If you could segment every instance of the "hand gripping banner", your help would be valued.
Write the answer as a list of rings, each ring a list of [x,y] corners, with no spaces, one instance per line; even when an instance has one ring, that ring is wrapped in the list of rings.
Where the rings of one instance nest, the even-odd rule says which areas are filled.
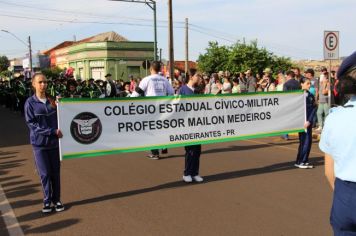
[[[81,98],[73,99],[60,99],[58,106],[58,117],[59,127],[62,131],[63,137],[60,141],[61,158],[66,159],[98,156],[128,152],[135,152],[154,149],[167,148],[198,144],[207,144],[280,135],[285,133],[304,132],[305,112],[305,94],[301,91],[294,92],[279,92],[244,94],[179,96],[157,97],[90,99]]]

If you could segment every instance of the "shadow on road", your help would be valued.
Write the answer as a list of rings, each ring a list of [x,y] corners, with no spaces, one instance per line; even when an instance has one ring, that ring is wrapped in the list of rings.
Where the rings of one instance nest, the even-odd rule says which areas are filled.
[[[61,229],[69,227],[80,222],[80,219],[65,219],[67,220],[63,220],[44,225],[38,227],[32,228],[27,225],[22,226],[23,231],[26,235],[27,234],[34,233],[32,234],[41,233],[47,233],[57,231]]]
[[[269,143],[250,145],[239,145],[241,146],[235,145],[231,146],[222,148],[216,148],[203,151],[202,150],[202,155],[207,154],[212,154],[226,152],[246,151],[250,150],[254,150],[258,149],[271,147],[276,146],[287,146],[291,144],[299,144],[299,141],[295,139],[288,141],[281,140],[281,142],[277,143]],[[179,158],[184,157],[184,153],[180,155],[174,155],[162,156],[161,160],[175,158]],[[318,141],[314,141],[314,143],[318,143]]]
[[[244,170],[241,170],[223,173],[208,176],[204,176],[205,181],[204,184],[208,184],[212,182],[222,181],[232,179],[246,177],[250,176],[276,172],[281,171],[285,171],[295,169],[294,162],[285,162],[263,167]],[[65,205],[69,207],[72,207],[110,200],[115,199],[137,195],[161,190],[189,186],[185,183],[181,181],[176,181],[152,187],[135,190],[124,192],[106,195],[72,202]],[[310,158],[310,162],[315,166],[319,166],[324,164],[324,157],[318,157],[316,158]]]
[[[16,146],[24,145],[29,144],[29,132],[25,122],[25,118],[23,117],[19,114],[15,114],[10,111],[7,109],[0,106],[1,120],[0,128],[1,132],[0,141],[0,148]],[[17,134],[15,135],[3,135],[5,134]],[[0,156],[2,155],[0,151]]]

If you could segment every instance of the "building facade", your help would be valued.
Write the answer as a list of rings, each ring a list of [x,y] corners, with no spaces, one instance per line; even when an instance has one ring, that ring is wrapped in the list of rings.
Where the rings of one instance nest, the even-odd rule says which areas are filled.
[[[154,42],[141,42],[129,41],[113,31],[82,40],[78,42],[65,42],[45,52],[50,57],[51,65],[52,67],[57,66],[61,68],[66,68],[70,67],[74,68],[74,75],[76,78],[87,79],[91,78],[104,80],[104,76],[109,73],[112,74],[112,78],[116,80],[122,79],[126,82],[131,74],[135,78],[141,78],[150,72],[143,68],[143,61],[148,60],[153,60],[154,54]]]

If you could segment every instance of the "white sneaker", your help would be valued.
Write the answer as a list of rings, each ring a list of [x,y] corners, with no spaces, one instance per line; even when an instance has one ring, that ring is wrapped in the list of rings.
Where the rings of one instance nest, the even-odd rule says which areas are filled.
[[[302,164],[296,164],[294,165],[298,168],[305,169],[313,168],[308,165],[304,163],[300,163]]]
[[[189,175],[187,176],[183,176],[183,181],[187,183],[191,183],[193,180],[191,176]]]
[[[314,166],[312,164],[308,163],[304,163],[304,165],[305,165],[310,169],[314,168]]]
[[[194,176],[193,178],[195,182],[203,182],[203,178],[201,176],[197,175],[198,176]]]

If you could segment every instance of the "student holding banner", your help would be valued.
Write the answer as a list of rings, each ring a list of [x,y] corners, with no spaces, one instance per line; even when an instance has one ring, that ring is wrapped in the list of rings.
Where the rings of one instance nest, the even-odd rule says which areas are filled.
[[[308,161],[311,149],[312,143],[312,125],[317,109],[315,98],[313,94],[309,92],[310,87],[312,82],[306,77],[300,77],[300,83],[302,88],[306,93],[306,121],[304,125],[305,132],[299,132],[299,139],[300,143],[299,145],[298,152],[296,160],[295,167],[303,169],[309,169],[313,168],[313,165],[309,164]]]
[[[31,97],[28,98],[25,104],[25,117],[27,125],[30,130],[30,139],[33,149],[37,171],[41,179],[42,188],[44,196],[43,202],[44,204],[42,211],[44,213],[48,213],[52,212],[51,204],[54,204],[55,211],[59,212],[65,210],[60,200],[60,168],[59,145],[58,138],[62,138],[62,133],[58,128],[56,102],[46,94],[47,84],[47,78],[42,74],[36,74],[32,80],[32,84],[35,94]]]
[[[148,96],[161,96],[174,95],[175,92],[172,86],[166,78],[159,74],[161,70],[161,62],[157,61],[153,61],[150,67],[150,71],[151,75],[144,78],[142,80],[133,93],[132,93],[131,97]],[[160,150],[156,149],[155,150],[151,150],[151,155],[147,156],[151,159],[156,160],[160,159],[159,155],[159,151]],[[161,153],[167,153],[167,149],[163,149]]]
[[[192,183],[194,179],[195,182],[202,182],[203,178],[199,175],[199,169],[201,150],[201,145],[192,145],[188,146],[185,146],[185,168],[183,177],[183,181],[187,183]],[[189,80],[187,84],[182,86],[180,90],[179,91],[179,95],[192,95],[198,92],[195,88],[199,81],[200,77],[197,73],[197,69],[190,69],[189,72]]]

